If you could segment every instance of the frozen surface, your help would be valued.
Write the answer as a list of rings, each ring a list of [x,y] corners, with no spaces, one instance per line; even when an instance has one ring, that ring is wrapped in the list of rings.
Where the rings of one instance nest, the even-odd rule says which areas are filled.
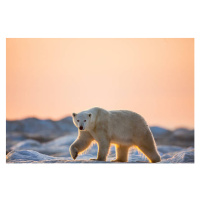
[[[89,159],[97,157],[97,144],[93,143],[82,155],[79,155],[75,161],[71,157],[69,151],[69,147],[75,140],[77,136],[77,131],[73,124],[71,117],[67,117],[58,121],[48,120],[41,120],[34,118],[28,118],[23,120],[11,121],[7,121],[6,126],[7,130],[6,139],[6,150],[7,154],[6,158],[7,163],[104,163],[106,162],[92,161]],[[194,130],[189,130],[185,128],[181,128],[174,130],[168,130],[162,127],[154,126],[155,127],[150,127],[154,136],[162,160],[161,163],[194,163]],[[129,149],[129,159],[128,163],[147,163],[149,162],[145,155],[133,148]],[[115,159],[115,148],[112,144],[106,163],[113,163],[110,161]]]

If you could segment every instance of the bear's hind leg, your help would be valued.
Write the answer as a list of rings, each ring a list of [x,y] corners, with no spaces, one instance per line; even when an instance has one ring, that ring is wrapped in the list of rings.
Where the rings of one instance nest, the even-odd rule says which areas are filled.
[[[162,161],[161,160],[159,153],[157,151],[155,146],[154,146],[141,145],[137,147],[147,156],[147,157],[150,161],[150,162],[154,163]]]
[[[128,146],[116,145],[115,144],[116,148],[116,160],[112,160],[112,162],[127,162],[128,160],[128,153],[129,147]]]
[[[154,140],[152,132],[151,132],[149,128],[146,132],[147,133],[143,133],[140,138],[135,145],[145,154],[150,161],[150,162],[154,163],[162,161],[161,160],[161,158],[157,150],[155,140]]]

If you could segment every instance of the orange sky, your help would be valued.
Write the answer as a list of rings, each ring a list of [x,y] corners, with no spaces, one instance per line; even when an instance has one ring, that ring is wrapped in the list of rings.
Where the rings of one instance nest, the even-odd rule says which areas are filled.
[[[194,128],[194,39],[7,39],[6,42],[6,85],[6,114],[7,119],[21,119],[27,117],[34,116],[42,119],[46,118],[59,119],[74,112],[78,112],[96,106],[110,110],[123,109],[131,110],[139,113],[145,117],[149,125],[158,125],[170,128],[174,128],[182,126],[190,128]]]

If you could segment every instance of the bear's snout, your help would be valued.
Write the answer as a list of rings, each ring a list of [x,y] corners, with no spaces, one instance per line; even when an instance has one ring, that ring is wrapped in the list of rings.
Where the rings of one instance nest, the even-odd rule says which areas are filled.
[[[83,130],[83,126],[80,126],[79,129],[82,130]]]

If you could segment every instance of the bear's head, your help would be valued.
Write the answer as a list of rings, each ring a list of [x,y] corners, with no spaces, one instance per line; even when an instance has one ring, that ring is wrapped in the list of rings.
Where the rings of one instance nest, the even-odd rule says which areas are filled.
[[[92,115],[91,113],[87,113],[83,112],[81,113],[77,113],[79,114],[74,113],[72,114],[73,120],[73,122],[78,129],[82,131],[89,131],[90,129],[90,127]]]

